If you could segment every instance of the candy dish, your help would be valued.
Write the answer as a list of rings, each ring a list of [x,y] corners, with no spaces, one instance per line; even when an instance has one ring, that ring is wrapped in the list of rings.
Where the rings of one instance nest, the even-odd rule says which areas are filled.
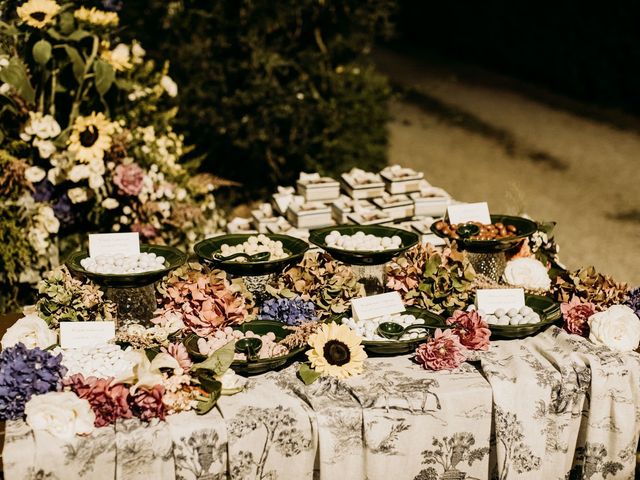
[[[416,245],[419,239],[416,233],[400,229],[390,227],[375,225],[343,225],[345,226],[329,227],[312,230],[310,232],[310,242],[329,252],[335,259],[354,265],[378,265],[386,263],[399,254]],[[329,246],[325,239],[332,231],[336,231],[341,235],[353,235],[358,232],[362,232],[366,235],[372,235],[378,237],[387,237],[391,238],[395,236],[400,237],[400,245],[396,247],[378,251],[366,250],[349,250],[339,247]]]
[[[259,358],[248,360],[234,360],[231,365],[231,368],[238,373],[249,375],[253,375],[262,373],[279,368],[285,365],[297,355],[304,351],[306,347],[300,347],[289,351],[286,354],[269,358]],[[279,342],[291,333],[281,322],[266,320],[253,320],[234,327],[234,330],[238,330],[245,333],[250,331],[257,335],[266,335],[270,333],[274,335],[277,342]],[[202,361],[208,357],[200,352],[198,346],[199,337],[193,333],[184,340],[184,344],[191,357],[196,361]],[[256,351],[257,343],[249,347]],[[241,350],[245,349],[242,344],[236,347]]]
[[[165,269],[166,263],[164,256],[158,256],[152,252],[142,252],[136,255],[126,255],[122,254],[108,255],[102,255],[95,257],[87,257],[80,260],[80,265],[88,271],[92,273],[107,274],[120,274],[143,273]]]
[[[224,260],[218,258],[217,254],[221,254],[223,245],[234,247],[245,243],[253,235],[247,234],[228,234],[206,239],[196,244],[194,248],[196,254],[203,260],[233,275],[246,276],[253,276],[266,275],[282,271],[288,266],[299,261],[308,248],[307,242],[291,236],[279,234],[263,234],[265,238],[275,242],[281,242],[282,250],[286,256],[279,258],[269,258],[268,260],[239,262],[234,259]]]
[[[551,298],[535,295],[525,295],[525,304],[541,317],[539,322],[535,323],[512,325],[502,325],[488,324],[492,334],[492,338],[509,339],[516,339],[523,338],[534,335],[541,331],[561,318],[562,316],[559,303],[554,302]]]

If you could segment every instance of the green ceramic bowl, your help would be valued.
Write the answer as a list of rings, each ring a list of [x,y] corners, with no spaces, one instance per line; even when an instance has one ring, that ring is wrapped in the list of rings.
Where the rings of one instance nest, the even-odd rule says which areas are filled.
[[[515,247],[524,239],[530,236],[537,231],[537,224],[533,221],[522,217],[502,215],[491,215],[492,224],[500,222],[506,225],[514,225],[517,230],[516,236],[504,239],[488,240],[455,239],[458,245],[464,250],[475,253],[495,253],[510,250]],[[434,223],[431,227],[431,231],[437,236],[455,241],[436,229]]]
[[[518,339],[533,336],[558,320],[562,317],[560,305],[548,297],[533,295],[525,295],[525,304],[531,308],[540,315],[541,321],[533,324],[515,325],[488,325],[492,333],[492,338],[501,339]]]
[[[84,250],[74,252],[67,257],[65,264],[71,272],[85,277],[102,286],[124,288],[140,287],[149,285],[159,280],[172,270],[184,264],[187,259],[187,255],[183,252],[173,247],[161,245],[150,245],[144,244],[140,246],[140,251],[154,253],[165,258],[165,269],[148,272],[125,274],[103,274],[86,271],[79,262],[89,256],[88,251]]]
[[[196,254],[203,260],[231,274],[241,276],[255,276],[281,272],[287,267],[300,261],[309,246],[307,242],[291,236],[279,234],[265,234],[269,239],[282,242],[284,251],[290,255],[286,258],[274,260],[251,262],[226,261],[216,260],[213,255],[220,252],[222,244],[235,245],[243,243],[256,234],[227,234],[206,239],[196,244],[194,248]]]
[[[253,375],[262,373],[279,368],[287,364],[291,359],[305,350],[304,346],[291,351],[285,355],[249,362],[245,360],[234,360],[231,367],[234,371],[247,375]],[[253,320],[234,327],[235,330],[239,330],[243,332],[252,331],[257,334],[263,335],[269,332],[273,332],[277,340],[281,340],[291,332],[285,329],[283,323],[269,320]],[[199,361],[205,360],[207,356],[200,353],[197,344],[199,337],[193,333],[183,341],[187,350],[194,360]]]
[[[347,264],[358,265],[377,265],[386,263],[394,257],[416,245],[419,240],[419,236],[415,233],[400,229],[377,225],[344,225],[342,226],[327,227],[310,231],[310,242],[330,253],[332,257]],[[327,246],[325,238],[330,232],[335,230],[344,235],[352,235],[360,231],[380,237],[391,237],[395,235],[399,236],[402,240],[401,247],[382,251],[353,251]]]
[[[428,335],[419,338],[410,340],[389,340],[371,341],[363,340],[362,345],[369,355],[386,356],[391,356],[402,355],[414,352],[417,347],[428,339]],[[407,307],[404,313],[413,315],[417,318],[422,318],[425,324],[433,327],[434,330],[441,327],[445,322],[444,318],[434,313],[421,309],[413,307]],[[337,315],[328,320],[340,324],[342,318],[350,316],[350,311],[343,314]]]

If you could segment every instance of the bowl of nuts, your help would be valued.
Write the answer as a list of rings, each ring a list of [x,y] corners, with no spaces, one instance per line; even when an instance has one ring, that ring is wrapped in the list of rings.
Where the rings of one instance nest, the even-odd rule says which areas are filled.
[[[537,225],[534,221],[522,217],[503,215],[491,215],[491,224],[484,224],[477,222],[471,222],[452,225],[443,218],[431,225],[431,231],[437,236],[457,242],[462,249],[476,253],[493,253],[506,251],[515,248],[525,239],[537,231]]]
[[[282,271],[288,266],[299,261],[308,248],[307,242],[291,236],[279,234],[227,234],[206,239],[196,244],[194,248],[196,254],[203,260],[233,275],[246,276],[266,275]]]

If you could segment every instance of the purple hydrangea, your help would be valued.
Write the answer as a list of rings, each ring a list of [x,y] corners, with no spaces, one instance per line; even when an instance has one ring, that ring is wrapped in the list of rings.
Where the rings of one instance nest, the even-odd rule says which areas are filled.
[[[628,294],[625,304],[629,306],[634,311],[636,315],[640,318],[640,287],[631,290]]]
[[[0,353],[0,420],[17,419],[23,416],[26,404],[32,396],[46,393],[51,391],[58,390],[62,387],[62,380],[67,370],[61,363],[62,359],[62,354],[56,356],[39,348],[27,349],[24,344],[20,343],[5,349]]]
[[[72,208],[72,204],[66,192],[53,204],[53,210],[56,217],[60,222],[62,226],[67,226],[72,225],[75,221],[75,216],[74,212]]]
[[[120,11],[122,8],[123,4],[122,0],[102,0],[102,4],[104,9],[110,11]]]
[[[36,202],[46,202],[50,201],[53,196],[54,192],[54,185],[48,180],[46,179],[34,184],[34,191],[32,192],[32,196]]]
[[[266,300],[263,304],[261,311],[261,318],[263,319],[279,321],[291,325],[298,325],[306,321],[315,320],[315,305],[310,301],[304,301],[299,296],[293,299],[279,298],[273,298]]]

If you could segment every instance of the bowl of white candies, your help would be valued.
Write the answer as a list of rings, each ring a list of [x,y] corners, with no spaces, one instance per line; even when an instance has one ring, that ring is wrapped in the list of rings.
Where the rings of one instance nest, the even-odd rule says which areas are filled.
[[[122,274],[141,273],[165,269],[165,258],[152,252],[140,252],[142,253],[131,255],[118,254],[102,255],[95,257],[87,257],[80,260],[81,266],[86,270],[93,273],[108,274]]]
[[[310,242],[329,252],[336,259],[353,265],[374,265],[386,263],[394,257],[417,244],[419,239],[416,233],[400,229],[377,225],[345,225],[336,227],[328,227],[310,231]]]

